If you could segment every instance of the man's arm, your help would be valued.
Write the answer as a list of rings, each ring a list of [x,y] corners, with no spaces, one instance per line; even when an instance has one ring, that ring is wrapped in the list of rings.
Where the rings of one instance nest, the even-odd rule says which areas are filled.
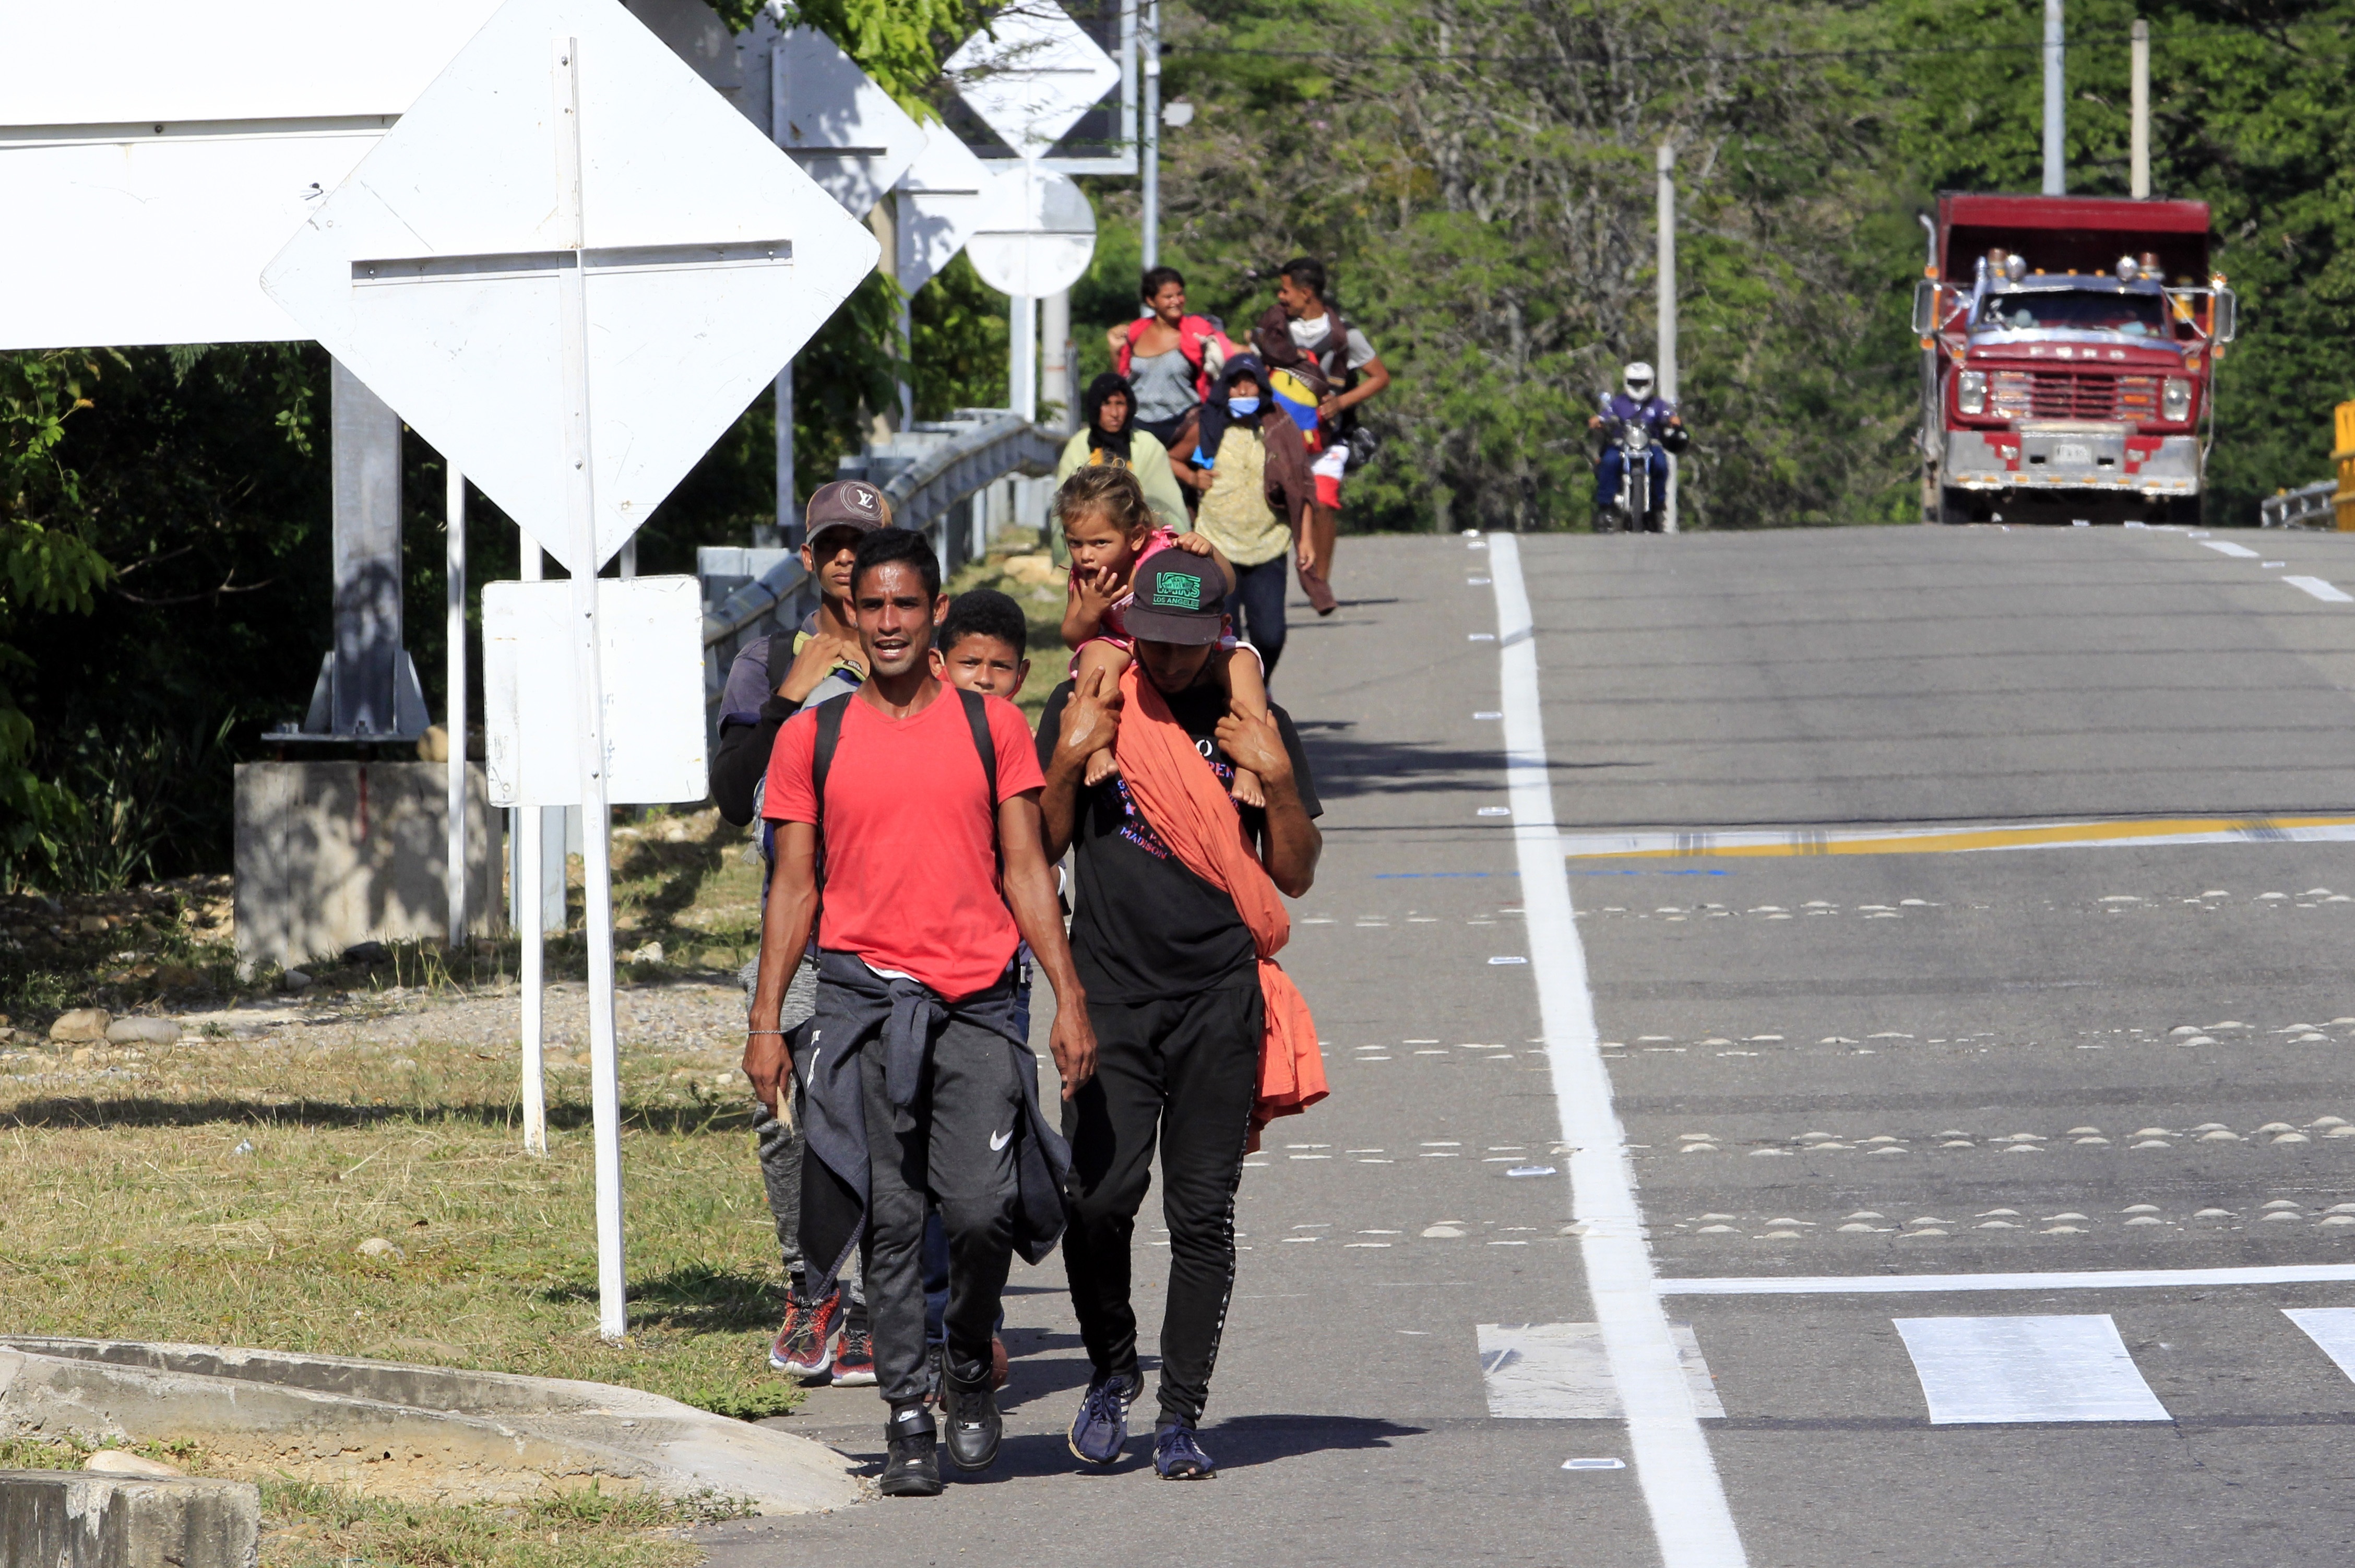
[[[1342,412],[1380,394],[1391,385],[1391,377],[1378,355],[1359,368],[1361,378],[1358,385],[1344,392],[1329,395],[1319,402],[1319,416],[1330,421]]]
[[[1273,713],[1254,718],[1241,718],[1231,714],[1217,723],[1217,741],[1236,766],[1249,769],[1259,776],[1266,801],[1266,828],[1260,859],[1279,890],[1296,900],[1310,891],[1322,847],[1321,834],[1302,801],[1290,754]]]
[[[1075,836],[1079,795],[1088,757],[1115,745],[1122,696],[1105,670],[1091,671],[1084,687],[1075,687],[1062,710],[1055,744],[1044,771],[1046,784],[1039,799],[1044,859],[1049,865],[1060,860]]]
[[[1068,1101],[1094,1073],[1097,1044],[1087,1012],[1085,994],[1076,972],[1040,834],[1040,791],[1025,791],[998,805],[999,841],[1004,858],[1003,883],[1007,901],[1018,926],[1047,977],[1057,1000],[1050,1046],[1062,1083],[1061,1097]]]
[[[758,984],[751,1005],[742,1066],[757,1098],[774,1114],[790,1099],[784,1083],[793,1067],[778,1028],[784,992],[808,945],[818,906],[815,864],[816,834],[813,824],[783,821],[775,830],[776,864],[762,917]]]

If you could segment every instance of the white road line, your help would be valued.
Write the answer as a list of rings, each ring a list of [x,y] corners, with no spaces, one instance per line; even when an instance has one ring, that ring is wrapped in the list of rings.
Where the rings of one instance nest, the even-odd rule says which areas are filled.
[[[1559,850],[1542,722],[1532,616],[1514,535],[1499,534],[1490,550],[1498,625],[1507,768],[1529,938],[1563,1140],[1573,1150],[1568,1157],[1582,1259],[1613,1380],[1625,1410],[1632,1454],[1665,1568],[1744,1568],[1747,1561],[1659,1296],[1636,1200],[1632,1168],[1600,1051],[1584,956],[1572,915],[1565,863]]]
[[[2355,595],[2350,595],[2325,580],[2310,576],[2286,575],[2279,580],[2296,587],[2315,598],[2326,603],[2355,603]]]
[[[2306,1265],[2259,1265],[2189,1269],[1836,1276],[1776,1276],[1662,1278],[1654,1288],[1661,1295],[1878,1294],[2078,1289],[2167,1288],[2189,1286],[2248,1285],[2313,1283],[2355,1283],[2355,1264],[2309,1264]]]
[[[1489,1414],[1498,1419],[1625,1419],[1625,1412],[1611,1377],[1599,1324],[1477,1325],[1478,1342]],[[1725,1413],[1690,1323],[1669,1324],[1696,1409],[1702,1417],[1722,1418]]]
[[[2259,552],[2234,542],[2212,539],[2199,540],[2204,547],[2233,558],[2258,559]]]
[[[2285,1309],[2285,1316],[2310,1338],[2350,1379],[2355,1379],[2355,1308],[2307,1308],[2304,1309]]]
[[[1932,1425],[2099,1421],[2171,1421],[2171,1416],[2142,1377],[2108,1314],[1894,1319],[1922,1385]]]

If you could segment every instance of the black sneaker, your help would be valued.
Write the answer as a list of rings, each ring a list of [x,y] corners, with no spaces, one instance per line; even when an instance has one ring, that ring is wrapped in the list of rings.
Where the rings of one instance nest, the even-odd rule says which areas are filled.
[[[1215,1466],[1196,1440],[1194,1429],[1190,1424],[1172,1422],[1159,1427],[1156,1438],[1154,1461],[1156,1471],[1162,1478],[1178,1480],[1215,1478]]]
[[[1004,1431],[986,1363],[982,1364],[979,1376],[968,1381],[958,1376],[954,1358],[949,1358],[942,1387],[942,1411],[948,1426],[946,1448],[949,1462],[962,1470],[975,1471],[988,1468],[996,1457]]]
[[[895,1409],[886,1427],[889,1456],[879,1484],[879,1492],[886,1497],[934,1497],[943,1491],[937,1448],[937,1428],[929,1412],[920,1403]]]

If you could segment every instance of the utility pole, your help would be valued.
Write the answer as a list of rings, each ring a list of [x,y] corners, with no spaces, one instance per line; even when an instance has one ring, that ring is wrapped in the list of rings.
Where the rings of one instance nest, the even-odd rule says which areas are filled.
[[[1159,27],[1161,0],[1146,0],[1144,7],[1146,22],[1137,44],[1143,53],[1143,101],[1139,127],[1141,188],[1141,237],[1142,268],[1147,272],[1158,264],[1158,165],[1161,117],[1160,98],[1161,52]]]
[[[2149,27],[2147,19],[2136,17],[2131,27],[2131,80],[2130,195],[2143,200],[2150,196]]]
[[[2043,165],[2042,195],[2065,195],[2065,93],[2063,0],[2044,0],[2043,83]]]
[[[1656,149],[1657,186],[1657,273],[1656,370],[1659,396],[1673,405],[1678,393],[1676,232],[1675,149],[1666,141]],[[1667,454],[1668,475],[1663,514],[1663,531],[1672,535],[1678,531],[1677,474],[1677,456],[1672,452]]]
[[[1059,433],[1068,433],[1074,428],[1075,400],[1071,395],[1071,293],[1067,288],[1043,298],[1041,337],[1042,378],[1039,402],[1053,406],[1048,427]]]

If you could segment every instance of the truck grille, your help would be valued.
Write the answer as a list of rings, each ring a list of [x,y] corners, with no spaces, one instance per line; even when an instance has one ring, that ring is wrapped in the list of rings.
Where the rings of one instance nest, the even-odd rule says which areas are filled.
[[[2037,418],[2088,420],[2114,420],[2118,414],[2118,389],[2116,378],[2105,374],[2081,374],[2065,371],[2038,370],[2032,373],[2031,412]]]

